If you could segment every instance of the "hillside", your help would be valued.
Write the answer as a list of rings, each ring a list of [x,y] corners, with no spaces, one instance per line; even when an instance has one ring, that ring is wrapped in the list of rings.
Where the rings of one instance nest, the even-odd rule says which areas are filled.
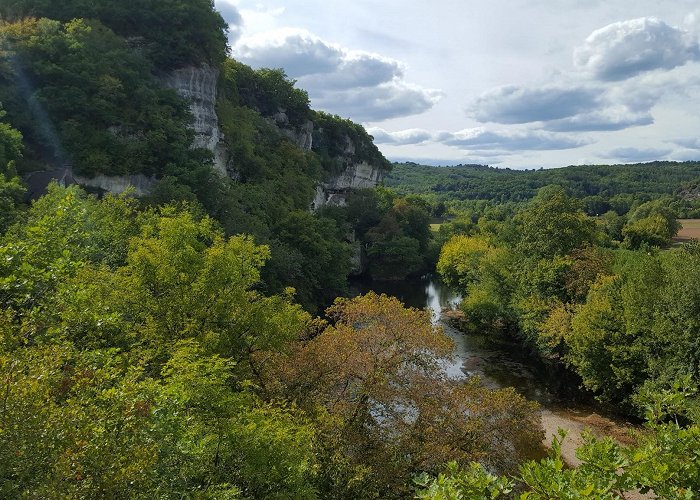
[[[390,166],[362,127],[342,118],[311,110],[307,94],[280,70],[254,70],[226,56],[225,24],[209,1],[133,2],[127,6],[107,0],[84,2],[77,0],[68,2],[17,1],[1,3],[0,14],[11,21],[0,25],[0,97],[7,125],[21,134],[23,155],[14,155],[13,169],[27,182],[32,199],[42,195],[50,180],[78,184],[95,193],[121,193],[131,185],[146,203],[184,202],[197,204],[220,223],[228,234],[248,233],[272,248],[272,258],[265,270],[264,286],[270,291],[280,291],[290,284],[296,288],[298,300],[311,309],[328,304],[345,290],[345,276],[356,266],[358,245],[349,243],[347,222],[309,213],[309,208],[343,204],[350,190],[376,186]],[[300,219],[314,246],[298,238]],[[170,20],[167,29],[160,23],[162,17]],[[316,266],[299,265],[311,258]]]
[[[539,189],[550,184],[556,184],[566,188],[569,193],[582,201],[585,209],[590,215],[601,214],[613,209],[623,215],[634,205],[657,198],[681,194],[700,178],[700,162],[653,162],[633,165],[585,165],[543,170],[521,170],[503,169],[480,165],[465,165],[450,167],[435,167],[409,163],[395,163],[392,171],[385,181],[386,185],[402,194],[423,194],[436,201],[458,201],[481,200],[499,203],[528,201],[534,197]]]

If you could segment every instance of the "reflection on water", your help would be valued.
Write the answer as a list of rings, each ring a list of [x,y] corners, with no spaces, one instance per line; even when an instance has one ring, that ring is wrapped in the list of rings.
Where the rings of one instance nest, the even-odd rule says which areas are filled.
[[[455,308],[460,303],[461,297],[442,284],[436,277],[427,276],[419,280],[403,281],[365,281],[351,283],[353,295],[362,294],[372,291],[397,297],[407,306],[430,310],[433,322],[442,326],[445,332],[456,344],[453,359],[443,361],[443,367],[451,378],[460,378],[471,376],[479,376],[485,385],[492,388],[512,387],[529,399],[545,404],[551,404],[555,399],[542,377],[537,375],[527,364],[517,346],[505,345],[494,346],[485,336],[475,335],[465,335],[444,321],[443,311]]]

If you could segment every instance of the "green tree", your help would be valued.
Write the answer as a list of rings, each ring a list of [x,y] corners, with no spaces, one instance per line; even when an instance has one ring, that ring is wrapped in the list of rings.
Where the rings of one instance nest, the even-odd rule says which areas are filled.
[[[593,241],[595,225],[593,221],[582,212],[576,200],[569,197],[563,188],[551,186],[541,189],[525,210],[516,215],[515,221],[520,229],[517,244],[517,250],[527,256],[552,257],[558,255],[565,255],[573,250]]]

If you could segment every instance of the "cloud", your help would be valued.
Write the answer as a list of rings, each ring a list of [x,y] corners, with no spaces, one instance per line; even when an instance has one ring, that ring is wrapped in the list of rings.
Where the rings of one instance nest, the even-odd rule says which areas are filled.
[[[283,68],[290,77],[298,80],[298,85],[307,90],[315,107],[360,121],[374,122],[422,113],[433,107],[443,96],[442,91],[422,87],[405,81],[405,67],[401,62],[374,53],[350,50],[324,40],[305,30],[286,28],[255,35],[241,40],[233,49],[236,58],[254,67],[266,67]]]
[[[543,127],[544,130],[558,132],[616,131],[632,127],[649,125],[654,123],[654,118],[649,112],[636,113],[632,112],[624,106],[618,106],[599,111],[582,114],[560,120],[556,120],[546,123]]]
[[[675,144],[681,146],[688,149],[696,150],[700,150],[700,138],[688,138],[686,139],[679,139],[672,142]]]
[[[480,121],[508,124],[538,123],[543,130],[558,132],[613,131],[653,124],[654,120],[651,111],[663,98],[685,96],[690,99],[692,91],[700,87],[700,77],[685,71],[646,74],[625,82],[607,83],[568,83],[564,81],[539,87],[531,86],[514,86],[500,87],[484,93],[468,107],[467,112]]]
[[[512,85],[494,89],[483,94],[479,97],[468,107],[467,112],[477,120],[481,122],[493,122],[505,124],[518,124],[567,118],[599,106],[599,89],[577,86],[569,88],[561,86],[525,87]]]
[[[409,162],[424,165],[438,167],[443,167],[463,165],[497,165],[504,162],[504,160],[500,158],[481,158],[471,155],[458,158],[446,159],[448,158],[441,158],[419,157],[413,156],[409,157],[388,155],[388,159],[393,162],[401,163],[405,163]]]
[[[326,42],[303,30],[290,29],[286,28],[249,37],[242,41],[234,48],[237,59],[254,67],[283,68],[289,77],[295,78],[320,73],[330,73],[334,71],[342,64],[344,53],[342,49]]]
[[[684,19],[684,24],[690,32],[700,33],[700,8],[687,15]]]
[[[520,131],[508,130],[493,131],[481,127],[477,127],[453,133],[447,132],[439,133],[436,138],[440,143],[467,150],[531,151],[558,150],[571,149],[581,147],[591,143],[588,140],[565,135],[539,131],[525,130]]]
[[[241,14],[235,5],[223,0],[216,0],[216,8],[228,25],[228,37],[231,44],[235,43],[241,36],[244,22]]]
[[[614,23],[593,32],[574,53],[574,63],[576,67],[600,80],[607,81],[618,81],[627,79],[643,73],[659,69],[669,70],[700,59],[700,48],[697,39],[684,30],[671,26],[654,17],[647,17]]]
[[[340,90],[361,87],[368,87],[380,85],[403,77],[404,72],[403,65],[396,61],[373,54],[355,52],[346,54],[334,68],[333,72],[326,75],[321,79],[312,76],[300,78],[300,85],[310,90],[317,88],[321,90],[331,90],[336,89]]]
[[[390,132],[378,127],[370,127],[366,131],[374,137],[374,142],[378,144],[411,145],[424,143],[432,140],[433,134],[427,130],[414,128],[395,132]]]
[[[614,149],[602,155],[601,158],[611,159],[628,163],[662,160],[670,154],[672,150],[668,149],[642,148],[628,147],[623,147]]]
[[[433,89],[426,89],[397,80],[374,87],[362,87],[334,92],[323,92],[318,95],[311,94],[313,105],[342,116],[347,116],[356,121],[371,122],[378,122],[393,118],[413,115],[422,113],[433,107],[444,96],[441,91]]]

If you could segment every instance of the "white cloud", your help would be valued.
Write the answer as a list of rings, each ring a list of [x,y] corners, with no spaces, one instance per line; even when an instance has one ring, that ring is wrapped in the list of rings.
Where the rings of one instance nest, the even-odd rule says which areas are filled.
[[[442,132],[436,135],[436,139],[444,144],[467,150],[529,151],[558,150],[578,148],[591,143],[588,139],[540,131],[507,129],[501,130],[489,130],[483,127],[477,127],[455,132]]]
[[[616,81],[628,79],[642,73],[660,69],[669,70],[700,58],[700,50],[697,39],[686,31],[669,25],[653,16],[613,23],[595,31],[586,39],[583,45],[575,50],[574,61],[577,68],[600,80],[607,81]]]
[[[285,28],[248,37],[241,41],[234,48],[234,54],[236,58],[254,67],[283,68],[290,77],[295,78],[318,73],[332,73],[342,64],[344,56],[343,50],[335,45],[327,43],[304,30]]]
[[[684,26],[691,32],[696,33],[700,33],[700,9],[690,13],[685,17],[684,22]]]
[[[560,120],[555,120],[544,124],[543,129],[548,131],[559,132],[612,131],[622,130],[628,128],[654,124],[654,117],[649,112],[631,112],[626,106],[613,106],[602,110],[586,113]]]
[[[580,86],[567,87],[562,85],[551,85],[539,87],[529,87],[510,85],[491,90],[478,97],[467,109],[468,113],[480,122],[493,122],[505,124],[518,124],[567,118],[599,106],[599,93],[597,89]]]
[[[342,58],[332,72],[324,75],[322,79],[312,77],[300,79],[300,85],[311,91],[318,89],[322,90],[347,89],[359,87],[371,87],[402,78],[404,73],[403,66],[397,61],[374,54],[361,52],[347,52]]]
[[[374,87],[362,87],[334,92],[323,92],[317,95],[311,94],[313,104],[317,107],[362,122],[380,122],[388,119],[419,114],[424,112],[433,107],[444,96],[441,91],[434,89],[426,89],[397,80]]]
[[[671,142],[688,149],[700,151],[700,138],[695,137],[693,138],[679,139]]]
[[[360,121],[372,122],[423,113],[434,106],[444,96],[440,90],[426,88],[406,82],[404,78],[405,68],[399,61],[369,52],[350,50],[324,40],[305,30],[286,28],[246,37],[232,49],[236,58],[254,67],[283,68],[289,76],[298,80],[298,86],[307,90],[315,107]]]
[[[242,33],[242,29],[244,22],[241,14],[236,5],[225,0],[216,0],[216,8],[228,25],[228,33],[229,43],[233,44],[239,39]]]
[[[433,138],[433,134],[426,130],[417,128],[398,131],[396,132],[390,132],[378,127],[371,127],[366,130],[367,132],[374,137],[375,143],[380,144],[393,144],[398,145],[421,144],[429,141]]]
[[[667,157],[672,151],[671,149],[641,148],[631,147],[620,147],[622,148],[617,148],[601,155],[602,158],[609,159],[626,163],[644,162],[649,161],[661,160]]]

